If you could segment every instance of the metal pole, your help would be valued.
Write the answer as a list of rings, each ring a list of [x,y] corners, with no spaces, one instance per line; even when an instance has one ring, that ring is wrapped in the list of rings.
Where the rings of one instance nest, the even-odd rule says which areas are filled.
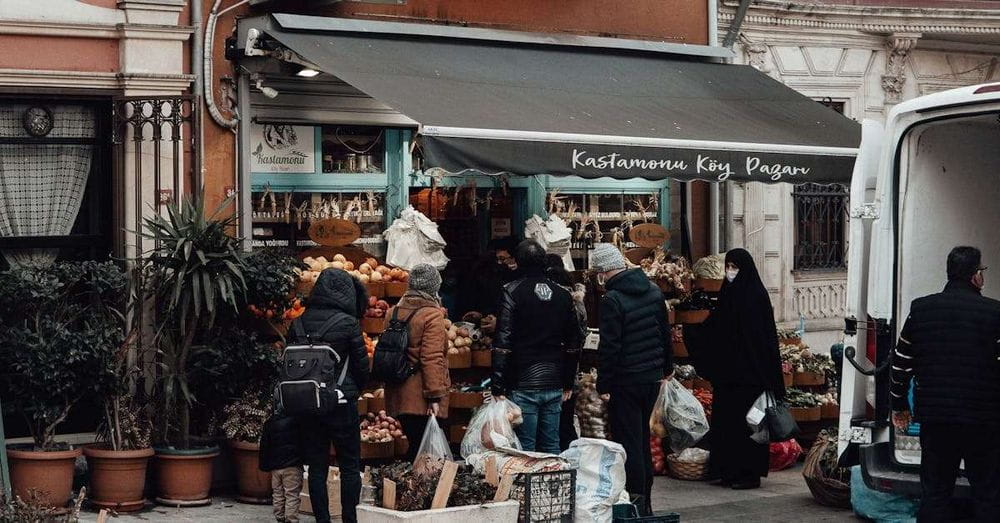
[[[723,47],[731,49],[738,35],[744,19],[750,5],[751,0],[741,0],[736,12],[735,17],[728,29],[725,39],[723,43]]]
[[[250,251],[252,244],[252,190],[249,164],[251,122],[250,109],[250,91],[249,76],[244,73],[238,73],[237,83],[237,92],[239,113],[241,117],[237,130],[236,140],[237,196],[236,207],[238,211],[239,228],[244,250]]]
[[[191,25],[193,30],[190,60],[191,67],[194,77],[193,93],[196,97],[192,103],[193,118],[200,119],[201,115],[200,108],[205,82],[203,71],[203,40],[202,31],[203,13],[202,6],[203,0],[191,0]],[[203,170],[202,163],[204,156],[204,139],[201,122],[197,121],[192,129],[195,143],[194,158],[192,159],[193,183],[192,193],[199,194],[203,189]],[[175,198],[179,196],[180,188],[175,186]]]

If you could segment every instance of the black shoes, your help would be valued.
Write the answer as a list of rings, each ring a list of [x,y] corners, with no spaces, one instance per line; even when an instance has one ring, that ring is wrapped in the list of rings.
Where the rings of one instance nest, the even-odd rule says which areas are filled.
[[[751,490],[755,489],[760,488],[761,484],[759,478],[758,480],[754,480],[734,482],[730,487],[734,490]]]

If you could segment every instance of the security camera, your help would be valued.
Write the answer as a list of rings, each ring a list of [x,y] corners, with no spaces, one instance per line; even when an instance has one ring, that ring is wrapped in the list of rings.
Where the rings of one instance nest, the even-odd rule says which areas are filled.
[[[277,97],[279,93],[276,89],[262,85],[263,79],[258,77],[256,80],[255,87],[265,96],[270,99],[273,99]]]

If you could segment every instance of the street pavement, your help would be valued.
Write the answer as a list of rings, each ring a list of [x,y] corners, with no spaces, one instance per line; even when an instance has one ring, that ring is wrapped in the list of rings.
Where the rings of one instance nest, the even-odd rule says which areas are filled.
[[[654,511],[679,512],[683,523],[722,522],[764,522],[771,523],[794,522],[833,522],[860,521],[848,510],[832,509],[818,505],[812,498],[803,480],[800,466],[774,474],[764,480],[761,489],[749,491],[735,491],[698,482],[686,482],[663,477],[656,478],[652,497]],[[223,523],[248,521],[263,522],[274,521],[269,506],[241,504],[226,498],[217,498],[214,504],[206,507],[181,509],[153,506],[138,514],[109,518],[111,523],[158,522],[176,522]],[[84,523],[96,522],[98,514],[88,511],[81,518]],[[311,517],[303,516],[301,522],[313,521]]]

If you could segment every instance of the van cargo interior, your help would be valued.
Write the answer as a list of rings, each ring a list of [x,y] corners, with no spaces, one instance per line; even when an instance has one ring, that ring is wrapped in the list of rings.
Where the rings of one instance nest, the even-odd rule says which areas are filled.
[[[899,241],[897,311],[897,333],[908,314],[911,301],[918,297],[941,291],[946,281],[946,257],[951,248],[960,245],[969,245],[981,248],[983,255],[983,265],[997,268],[986,273],[985,295],[1000,299],[1000,123],[997,113],[932,122],[913,129],[902,143],[899,187],[904,188],[899,200]],[[919,443],[904,437],[896,440],[896,458],[899,463],[919,464]]]

